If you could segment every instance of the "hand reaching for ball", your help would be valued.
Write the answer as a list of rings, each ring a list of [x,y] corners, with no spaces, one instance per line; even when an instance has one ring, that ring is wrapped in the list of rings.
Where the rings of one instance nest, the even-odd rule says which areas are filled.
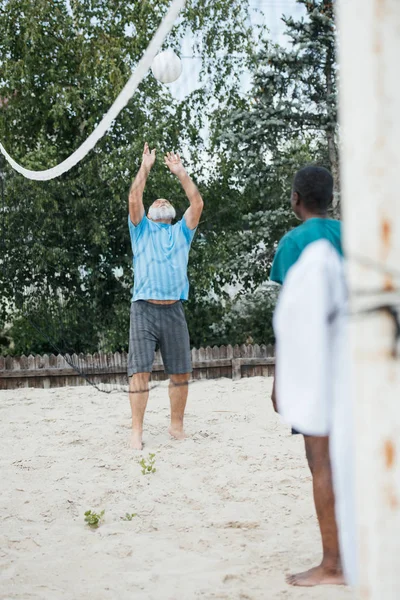
[[[156,151],[154,148],[151,152],[148,143],[146,142],[144,146],[142,161],[142,165],[147,169],[150,171],[156,159]]]
[[[181,174],[185,173],[185,169],[182,163],[179,153],[168,152],[164,160],[166,165],[170,170],[173,174],[178,176]]]

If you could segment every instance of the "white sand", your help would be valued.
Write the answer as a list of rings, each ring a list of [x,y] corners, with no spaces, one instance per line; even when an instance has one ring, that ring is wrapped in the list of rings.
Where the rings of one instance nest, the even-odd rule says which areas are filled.
[[[24,389],[0,393],[1,434],[0,567],[0,599],[34,600],[189,600],[198,598],[236,600],[314,599],[339,600],[353,597],[348,588],[291,588],[285,584],[284,574],[314,566],[320,558],[320,545],[311,492],[311,482],[304,456],[302,437],[292,436],[273,413],[269,400],[271,380],[257,377],[234,383],[229,380],[203,381],[191,385],[186,425],[191,438],[181,443],[170,439],[167,432],[169,410],[165,384],[152,391],[147,415],[144,456],[157,451],[155,475],[142,476],[137,455],[126,446],[129,436],[130,414],[127,396],[118,392],[107,396],[87,387],[46,390]],[[93,532],[84,524],[83,516],[86,509],[105,510],[105,523]],[[119,520],[126,512],[139,514],[130,523]]]

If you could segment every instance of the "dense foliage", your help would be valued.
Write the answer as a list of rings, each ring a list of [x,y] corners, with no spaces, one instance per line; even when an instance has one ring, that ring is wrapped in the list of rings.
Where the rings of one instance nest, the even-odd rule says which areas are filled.
[[[59,179],[43,183],[29,182],[5,166],[5,205],[2,211],[0,305],[0,347],[5,352],[83,351],[126,349],[132,274],[126,203],[130,183],[139,164],[144,139],[157,148],[159,157],[145,192],[145,205],[161,195],[172,199],[180,216],[188,204],[176,180],[166,172],[160,156],[169,149],[181,149],[189,169],[199,185],[205,200],[205,211],[190,257],[191,296],[186,308],[193,345],[273,341],[271,318],[275,294],[265,283],[277,241],[294,223],[289,207],[291,179],[296,168],[314,160],[333,166],[331,142],[336,136],[334,33],[332,10],[326,2],[304,2],[308,15],[301,23],[285,19],[292,46],[287,49],[272,46],[267,37],[254,46],[255,33],[249,27],[246,0],[189,0],[182,17],[165,44],[179,49],[190,38],[192,54],[203,58],[198,87],[179,101],[149,74],[112,128],[85,160]],[[169,4],[169,0],[123,3],[112,0],[15,0],[0,0],[0,140],[14,157],[26,167],[40,170],[62,161],[87,137],[115,98],[139,60]],[[254,85],[246,97],[241,92],[241,72],[251,69]]]

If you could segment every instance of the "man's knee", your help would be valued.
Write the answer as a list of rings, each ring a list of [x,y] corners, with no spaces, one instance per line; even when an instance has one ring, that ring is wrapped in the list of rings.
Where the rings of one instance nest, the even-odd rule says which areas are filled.
[[[306,455],[311,474],[314,474],[316,471],[330,469],[329,440],[328,436],[324,437],[308,436],[304,435]]]
[[[148,390],[148,388],[150,377],[150,373],[148,372],[139,372],[141,373],[136,373],[131,376],[130,381],[130,387],[135,391],[144,391]]]
[[[182,374],[171,374],[170,376],[170,380],[172,384],[177,385],[182,385],[182,386],[186,385],[189,381],[190,377],[190,373],[186,373]]]

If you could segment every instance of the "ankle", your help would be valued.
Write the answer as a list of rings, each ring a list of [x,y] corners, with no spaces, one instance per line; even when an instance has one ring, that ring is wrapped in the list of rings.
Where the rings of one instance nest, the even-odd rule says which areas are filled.
[[[327,557],[323,557],[321,564],[321,567],[328,573],[333,574],[337,574],[342,572],[342,568],[340,559],[336,557],[333,557],[329,556]]]

